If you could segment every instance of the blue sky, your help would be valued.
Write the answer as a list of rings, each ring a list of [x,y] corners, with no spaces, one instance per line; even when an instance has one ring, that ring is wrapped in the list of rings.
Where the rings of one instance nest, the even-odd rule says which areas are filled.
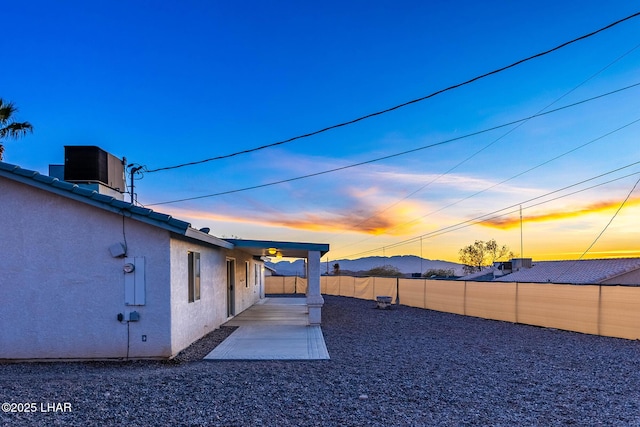
[[[18,119],[32,122],[35,132],[21,140],[5,142],[5,161],[46,173],[48,164],[63,163],[63,145],[95,145],[150,170],[246,150],[304,134],[418,98],[558,45],[639,11],[640,3],[627,1],[553,1],[236,2],[66,1],[25,1],[3,5],[5,59],[0,70],[0,97],[18,104]],[[494,238],[520,254],[521,238],[518,209],[500,220],[454,230],[459,223],[511,206],[523,205],[522,254],[539,259],[579,258],[605,227],[640,176],[638,164],[548,196],[544,195],[640,160],[638,87],[528,121],[394,158],[315,177],[233,194],[162,205],[157,203],[251,187],[362,162],[459,137],[632,85],[640,82],[640,18],[635,18],[590,38],[498,74],[401,109],[339,129],[253,153],[179,169],[147,173],[136,183],[139,203],[192,222],[195,227],[209,226],[217,236],[331,243],[329,258],[406,254],[456,261],[458,249],[477,240]],[[636,190],[586,257],[639,256],[640,191]]]

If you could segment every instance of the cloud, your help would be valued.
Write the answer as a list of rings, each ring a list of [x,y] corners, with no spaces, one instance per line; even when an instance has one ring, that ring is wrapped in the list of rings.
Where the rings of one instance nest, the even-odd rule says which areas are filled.
[[[316,191],[339,188],[348,182],[352,187],[373,186],[393,192],[397,195],[399,191],[406,193],[412,192],[420,189],[441,191],[461,190],[467,192],[473,192],[486,190],[490,188],[492,192],[520,194],[536,191],[533,189],[514,186],[507,183],[501,184],[496,180],[462,174],[437,172],[431,173],[426,173],[419,170],[407,170],[411,167],[404,162],[401,166],[385,164],[381,162],[358,166],[333,173],[324,174],[309,181],[314,184],[323,183],[317,186]],[[266,181],[305,175],[347,166],[361,160],[294,154],[278,150],[268,153],[268,160],[260,164],[264,165],[286,165],[286,168],[279,168],[277,177],[265,171],[262,175],[271,177]],[[309,185],[307,179],[291,182],[297,187],[299,182],[304,189]]]
[[[581,207],[569,210],[563,210],[533,215],[523,215],[522,223],[547,222],[573,218],[613,210],[619,208],[622,201],[601,201]],[[506,229],[520,226],[520,218],[518,217],[495,218],[482,222],[481,225],[494,228]],[[626,202],[625,207],[640,205],[640,197],[630,199]]]
[[[306,211],[269,210],[255,209],[228,213],[221,207],[214,212],[201,210],[195,210],[176,208],[171,211],[178,217],[188,219],[195,222],[215,222],[242,223],[266,227],[283,227],[291,229],[326,233],[347,232],[372,235],[404,235],[414,231],[418,224],[409,222],[425,207],[420,203],[405,201],[397,204],[383,211],[376,210],[374,205],[368,204],[365,200],[353,198],[349,206],[331,211],[310,210]]]

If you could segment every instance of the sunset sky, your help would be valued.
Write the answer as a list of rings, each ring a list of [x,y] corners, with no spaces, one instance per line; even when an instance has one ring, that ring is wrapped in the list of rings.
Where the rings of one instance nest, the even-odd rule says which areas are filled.
[[[640,188],[630,192],[640,177],[640,85],[640,47],[640,16],[588,38],[501,72],[419,102],[345,126],[264,149],[187,167],[153,170],[249,150],[313,132],[420,98],[557,46],[640,11],[640,3],[626,0],[446,1],[111,1],[25,1],[3,3],[3,58],[0,70],[0,97],[19,106],[17,119],[31,122],[35,132],[19,141],[5,141],[5,161],[47,174],[49,164],[62,164],[65,145],[96,145],[147,170],[135,183],[140,204],[204,227],[220,237],[329,243],[332,249],[323,260],[409,254],[458,262],[458,249],[477,240],[495,239],[519,254],[539,260],[579,258],[612,220],[627,195],[627,202],[584,258],[640,256]],[[273,185],[269,184],[310,175],[314,176]]]

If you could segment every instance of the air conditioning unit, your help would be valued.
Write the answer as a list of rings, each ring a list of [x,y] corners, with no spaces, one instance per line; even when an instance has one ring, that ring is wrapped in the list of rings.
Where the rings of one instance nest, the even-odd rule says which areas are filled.
[[[121,193],[126,192],[124,169],[125,165],[125,161],[110,154],[96,146],[65,146],[64,180],[68,182],[83,184],[92,184],[97,183],[108,187]]]

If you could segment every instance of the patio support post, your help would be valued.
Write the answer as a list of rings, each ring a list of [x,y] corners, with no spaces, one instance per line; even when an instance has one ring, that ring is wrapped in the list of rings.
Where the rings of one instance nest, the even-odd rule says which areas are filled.
[[[320,281],[320,260],[321,256],[319,251],[309,251],[307,258],[307,278],[308,282],[307,293],[307,301],[309,325],[321,325],[321,310],[324,303],[324,300],[321,294]]]

